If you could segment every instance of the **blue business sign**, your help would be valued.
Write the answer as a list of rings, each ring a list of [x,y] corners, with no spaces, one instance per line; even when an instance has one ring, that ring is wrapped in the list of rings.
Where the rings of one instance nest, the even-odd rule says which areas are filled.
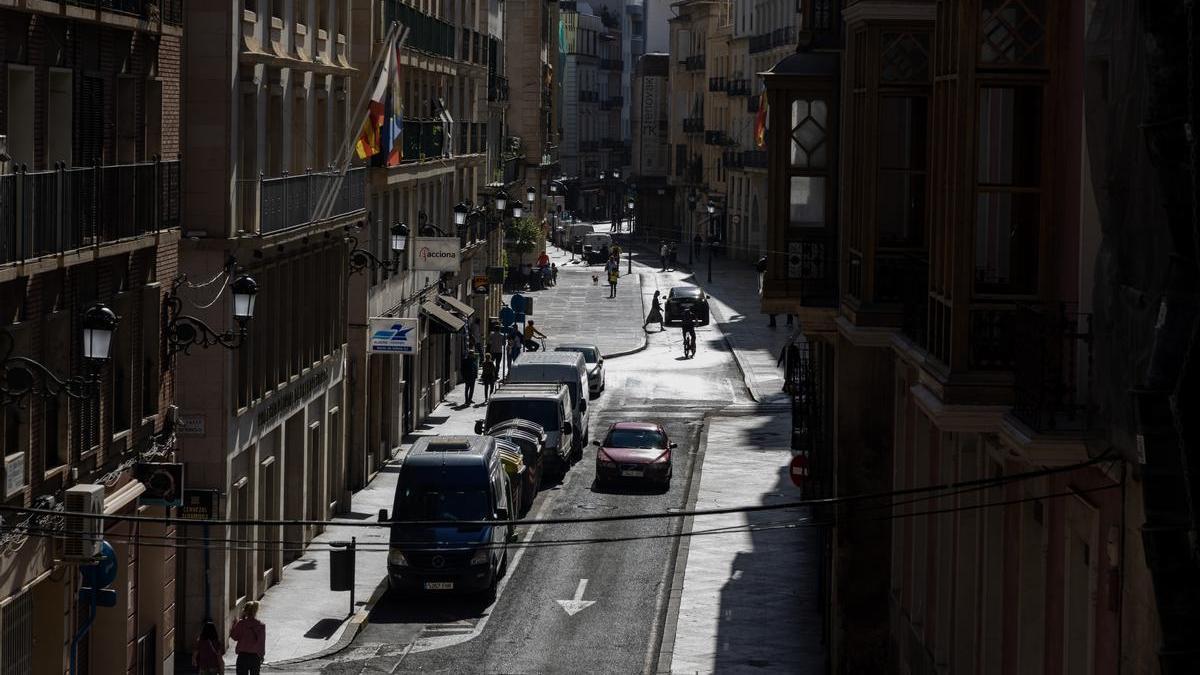
[[[369,323],[369,344],[368,349],[370,353],[376,353],[412,355],[417,353],[419,345],[419,320],[415,318],[388,318],[370,318]]]

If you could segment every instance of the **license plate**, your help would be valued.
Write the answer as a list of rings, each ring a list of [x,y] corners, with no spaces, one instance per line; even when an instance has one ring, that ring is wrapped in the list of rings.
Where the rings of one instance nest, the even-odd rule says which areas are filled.
[[[643,477],[643,470],[639,469],[622,469],[619,474],[623,477]]]
[[[452,590],[454,586],[453,582],[424,582],[424,590]]]

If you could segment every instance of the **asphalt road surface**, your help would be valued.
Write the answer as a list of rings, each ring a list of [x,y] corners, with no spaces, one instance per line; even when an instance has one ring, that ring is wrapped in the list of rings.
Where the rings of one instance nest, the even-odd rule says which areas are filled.
[[[477,599],[434,596],[411,598],[384,597],[372,610],[369,623],[346,650],[302,668],[330,673],[425,672],[484,673],[636,673],[655,668],[681,518],[613,522],[534,526],[520,531],[520,540],[533,545],[510,550],[510,567],[493,606]],[[739,371],[715,326],[698,328],[699,354],[692,360],[682,360],[682,344],[678,329],[651,334],[646,351],[607,360],[607,391],[593,401],[592,438],[600,438],[610,423],[623,420],[660,421],[677,444],[673,479],[668,491],[628,486],[601,489],[594,485],[594,446],[558,485],[543,488],[528,516],[565,517],[668,512],[684,508],[699,446],[704,413],[735,403],[749,403]],[[646,267],[645,285],[651,293],[659,279]],[[552,544],[565,539],[611,540],[584,544]]]

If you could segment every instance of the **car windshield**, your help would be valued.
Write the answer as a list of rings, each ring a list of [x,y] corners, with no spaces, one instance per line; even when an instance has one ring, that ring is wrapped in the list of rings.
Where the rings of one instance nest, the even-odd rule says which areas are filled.
[[[576,352],[581,353],[584,357],[585,363],[592,364],[596,363],[598,360],[598,355],[595,349],[588,347],[579,347],[568,346],[556,348],[556,351],[569,352]]]
[[[486,491],[473,489],[459,489],[447,486],[442,488],[432,487],[413,487],[404,489],[402,504],[404,518],[410,520],[452,520],[475,521],[485,520],[491,515],[490,502]]]
[[[524,419],[540,424],[546,430],[557,430],[560,426],[557,414],[557,402],[553,400],[541,400],[523,399],[501,400],[493,399],[488,405],[486,424],[489,428],[504,421],[517,418]]]
[[[635,448],[664,449],[668,446],[665,435],[657,430],[643,429],[613,429],[609,433],[607,438],[603,445],[610,448]]]
[[[671,298],[697,298],[701,297],[701,291],[697,288],[675,288],[671,290]]]

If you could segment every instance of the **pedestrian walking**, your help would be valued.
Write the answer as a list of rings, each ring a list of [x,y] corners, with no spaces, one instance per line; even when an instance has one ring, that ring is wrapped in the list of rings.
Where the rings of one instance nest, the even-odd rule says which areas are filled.
[[[619,271],[615,268],[608,270],[608,281],[610,288],[610,294],[609,298],[616,298],[616,293],[617,285],[619,278]]]
[[[660,301],[660,292],[656,290],[653,296],[650,312],[647,316],[643,326],[644,331],[648,323],[658,323],[660,327],[659,332],[665,330],[663,323],[663,316]]]
[[[551,263],[551,279],[552,285],[556,286],[557,284],[558,271],[559,271],[556,263]]]
[[[224,673],[224,655],[226,651],[224,641],[220,639],[219,634],[214,623],[211,619],[206,619],[192,650],[192,665],[199,670],[200,675],[216,675]]]
[[[510,369],[511,371],[511,364],[518,359],[522,351],[522,340],[520,335],[515,333],[509,335],[508,342],[508,348]]]
[[[665,241],[661,243],[660,251],[660,255],[661,271],[665,272],[667,269],[667,261],[670,250],[668,246]]]
[[[462,370],[462,375],[464,382],[465,404],[472,404],[475,384],[479,374],[478,361],[474,351],[469,351],[463,359]]]
[[[498,325],[493,325],[489,333],[487,347],[488,356],[491,356],[498,370],[501,366],[503,356],[505,348],[505,338]]]
[[[236,675],[260,675],[260,669],[265,656],[265,644],[266,626],[256,618],[260,603],[256,601],[248,601],[243,606],[240,619],[234,623],[230,631],[230,638],[235,641],[235,651],[237,655],[236,666]]]
[[[498,378],[498,365],[490,353],[484,356],[481,379],[483,384],[485,402],[488,401]]]

